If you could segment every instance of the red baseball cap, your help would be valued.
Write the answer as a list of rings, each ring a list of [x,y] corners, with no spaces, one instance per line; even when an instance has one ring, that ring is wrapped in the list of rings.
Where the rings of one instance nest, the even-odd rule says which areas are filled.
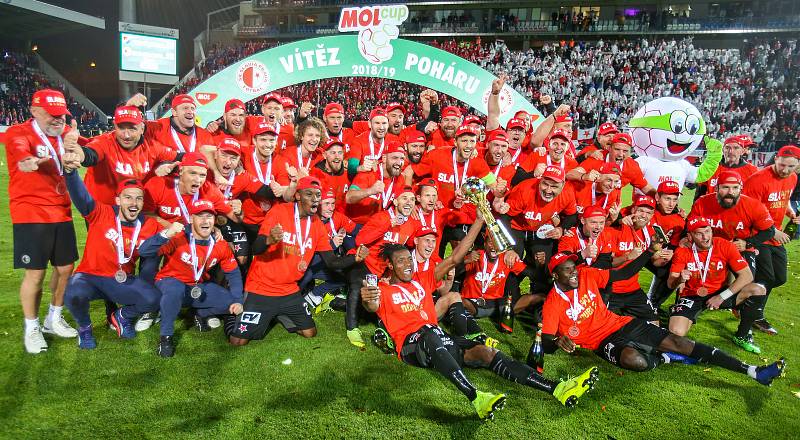
[[[561,167],[555,166],[547,166],[542,174],[542,178],[547,178],[553,180],[557,182],[564,182],[565,178],[565,174]]]
[[[619,129],[618,128],[614,123],[610,122],[605,122],[599,125],[598,132],[600,135],[604,135],[612,133],[619,133]]]
[[[462,124],[475,124],[482,125],[482,121],[481,120],[478,116],[474,115],[469,115],[464,118]]]
[[[410,185],[400,185],[402,186],[395,187],[393,191],[394,196],[396,197],[404,193],[409,192],[414,193],[414,188]]]
[[[616,133],[612,139],[612,144],[620,143],[625,144],[631,147],[633,143],[632,138],[629,134],[625,133]]]
[[[692,232],[702,228],[710,226],[709,222],[703,217],[693,217],[687,221],[687,225],[686,228],[688,232]]]
[[[190,205],[189,210],[189,214],[194,215],[199,214],[205,212],[211,212],[212,214],[216,214],[216,211],[212,202],[208,200],[204,199],[200,199],[195,201]]]
[[[561,252],[552,256],[548,263],[548,269],[551,273],[560,265],[568,261],[577,261],[579,255],[575,254],[569,254]]]
[[[514,118],[517,118],[521,116],[530,116],[530,114],[523,110],[519,110],[514,114]]]
[[[137,107],[131,106],[120,106],[115,109],[114,120],[114,124],[128,123],[139,124],[143,122],[144,118],[142,113]]]
[[[323,151],[327,151],[334,146],[338,145],[342,147],[344,150],[344,146],[345,146],[343,142],[335,138],[331,138],[323,147]]]
[[[171,108],[175,108],[180,105],[185,104],[191,104],[196,106],[195,100],[191,96],[187,94],[179,94],[174,97],[171,102]]]
[[[717,179],[717,185],[728,184],[737,184],[742,185],[743,183],[741,176],[738,172],[731,170],[727,170],[720,173]]]
[[[571,137],[572,133],[568,130],[560,129],[554,129],[550,134],[548,138],[549,139],[551,139],[555,137],[559,137],[569,142],[571,141]]]
[[[297,184],[296,190],[298,191],[306,189],[321,189],[321,184],[320,180],[315,177],[311,176],[307,176],[300,179]]]
[[[449,106],[442,109],[441,114],[441,118],[450,117],[457,117],[461,118],[462,114],[461,110],[457,107],[453,106]]]
[[[432,178],[425,178],[416,184],[415,191],[415,193],[419,193],[421,191],[422,187],[431,187],[435,189],[438,189],[436,181]]]
[[[261,105],[265,104],[270,101],[274,101],[282,105],[282,98],[280,94],[273,92],[264,95],[261,100]]]
[[[378,117],[382,116],[383,117],[387,117],[385,108],[377,107],[372,110],[369,115],[369,119],[370,121],[375,118]]]
[[[438,230],[435,228],[430,227],[426,226],[421,226],[415,231],[414,238],[418,238],[433,234],[437,237],[440,235]]]
[[[778,157],[792,157],[800,159],[800,148],[794,145],[785,145],[779,149],[776,155]]]
[[[338,103],[329,103],[325,106],[324,110],[323,115],[326,116],[337,113],[342,114],[344,114],[344,109],[342,105]]]
[[[67,108],[67,104],[63,94],[59,91],[51,89],[43,89],[35,92],[32,97],[31,106],[39,107],[43,109],[52,116],[72,115]]]
[[[555,123],[560,123],[573,122],[573,118],[571,116],[567,115],[563,115],[555,118]]]
[[[281,98],[281,103],[284,109],[290,109],[297,108],[297,106],[293,100],[293,99],[287,96],[285,96]]]
[[[330,187],[328,187],[322,194],[321,200],[330,199],[332,198],[335,199],[335,192],[334,188]]]
[[[582,213],[582,218],[588,218],[597,216],[606,217],[607,213],[605,209],[602,206],[594,205],[585,208]]]
[[[404,154],[406,153],[405,149],[403,145],[397,142],[388,142],[385,151],[382,153],[386,155],[394,153],[400,153]]]
[[[236,109],[240,109],[244,110],[246,109],[244,104],[241,100],[237,99],[234,98],[227,101],[224,108],[224,112],[226,113],[231,110]]]
[[[415,130],[408,133],[406,137],[406,144],[418,143],[422,143],[424,144],[428,142],[426,136],[422,131]]]
[[[656,203],[654,199],[650,196],[646,195],[640,195],[634,203],[633,207],[641,207],[643,206],[655,209],[656,205]]]
[[[135,179],[124,179],[117,185],[117,189],[116,194],[118,195],[124,190],[130,188],[135,188],[144,191],[144,187],[140,181]]]
[[[184,154],[182,160],[180,164],[181,167],[191,166],[195,166],[202,167],[207,169],[208,165],[208,162],[206,158],[202,153],[198,152],[189,152]]]
[[[524,131],[525,127],[525,123],[523,120],[515,118],[511,118],[506,125],[506,129],[509,130],[516,128],[523,129]]]
[[[470,125],[462,125],[457,129],[455,137],[457,138],[463,135],[472,135],[476,136],[480,135],[480,130],[477,128]]]
[[[604,162],[599,169],[599,174],[613,174],[619,176],[621,175],[621,171],[619,167],[616,163],[612,162]]]
[[[274,124],[264,121],[258,123],[253,132],[253,136],[262,135],[260,134],[270,133],[277,136],[279,134],[276,129]]]
[[[680,195],[682,194],[681,189],[678,183],[671,180],[667,180],[662,182],[658,185],[657,192],[661,194]]]
[[[392,102],[387,105],[385,110],[387,114],[388,113],[391,112],[395,110],[399,110],[405,115],[407,112],[405,106],[397,102]]]
[[[486,139],[486,144],[493,141],[499,141],[509,143],[508,135],[507,132],[501,129],[491,130],[488,135]]]
[[[240,143],[236,140],[229,137],[225,137],[217,146],[217,150],[232,153],[241,156],[241,147]]]

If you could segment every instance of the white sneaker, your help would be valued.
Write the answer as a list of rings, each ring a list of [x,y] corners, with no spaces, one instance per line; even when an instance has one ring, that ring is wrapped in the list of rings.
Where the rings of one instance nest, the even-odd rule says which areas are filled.
[[[141,315],[138,319],[135,324],[135,329],[138,333],[146,330],[150,328],[153,324],[155,320],[155,314],[147,312]]]
[[[222,325],[221,321],[218,317],[214,316],[208,318],[206,322],[208,326],[212,329],[214,329],[218,328]]]
[[[74,338],[78,336],[78,332],[68,324],[62,316],[57,320],[53,322],[49,315],[45,320],[42,332],[47,333],[54,334],[60,337],[65,338]]]
[[[42,352],[47,351],[48,346],[44,338],[41,328],[38,325],[24,332],[24,343],[26,351],[31,354],[37,354]]]

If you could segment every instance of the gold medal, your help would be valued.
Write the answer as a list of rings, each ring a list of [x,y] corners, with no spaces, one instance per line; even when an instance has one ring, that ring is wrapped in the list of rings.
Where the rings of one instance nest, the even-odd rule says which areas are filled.
[[[699,296],[704,297],[708,295],[708,291],[705,287],[701,287],[696,290],[696,294]]]

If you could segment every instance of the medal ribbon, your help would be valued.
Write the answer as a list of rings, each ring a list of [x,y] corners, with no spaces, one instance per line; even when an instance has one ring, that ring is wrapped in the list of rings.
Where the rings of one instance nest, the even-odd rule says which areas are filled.
[[[410,293],[407,289],[400,285],[396,285],[397,288],[400,289],[403,295],[406,299],[417,307],[419,307],[425,295],[425,291],[422,287],[416,280],[412,280],[411,282],[414,286],[418,293],[421,293],[419,299],[414,299]]]
[[[297,204],[295,204],[294,209],[294,219],[296,235],[296,240],[298,241],[298,245],[300,252],[301,258],[304,254],[306,249],[305,243],[305,239],[309,237],[309,235],[311,224],[311,216],[308,216],[306,222],[306,226],[304,235],[301,235],[300,217]]]
[[[272,178],[272,155],[268,158],[267,163],[266,173],[262,172],[261,164],[256,153],[255,148],[252,156],[254,167],[255,167],[258,179],[265,185],[270,185]]]
[[[40,139],[47,148],[52,158],[55,163],[59,175],[63,175],[63,171],[62,166],[60,160],[60,156],[64,154],[65,150],[63,146],[63,139],[60,135],[56,137],[58,145],[58,155],[55,149],[49,139],[40,128],[34,119],[31,124],[35,132]]]
[[[488,265],[488,261],[485,251],[482,256],[482,264],[483,262],[482,270],[483,278],[485,278],[481,280],[481,288],[482,296],[486,293],[496,272],[501,258],[497,258],[491,271],[491,273],[487,272]]]
[[[190,236],[190,245],[191,257],[194,280],[195,284],[199,281],[205,269],[205,266],[209,258],[215,244],[214,236],[209,236],[209,243],[204,261],[202,265],[200,265],[197,257],[196,248],[196,244],[195,239],[193,233]]]
[[[708,253],[706,259],[705,264],[702,268],[701,273],[701,280],[703,284],[705,283],[709,269],[712,254],[713,250],[713,245],[708,249]],[[700,267],[701,262],[698,254],[696,244],[693,243],[692,248],[693,256],[696,264]]]
[[[453,173],[455,190],[458,191],[462,183],[466,180],[467,176],[467,172],[470,160],[471,159],[467,159],[464,164],[461,178],[459,181],[458,175],[456,155],[456,149],[454,148],[452,153]]]
[[[186,151],[174,127],[170,127],[171,135],[176,145],[177,149],[181,152],[186,152]],[[194,153],[196,146],[196,130],[194,128],[191,136],[190,141],[189,151]]]
[[[580,314],[584,309],[581,305],[579,301],[578,294],[578,289],[573,289],[573,301],[570,301],[565,292],[561,290],[558,286],[554,284],[555,291],[570,305],[569,311],[568,309],[567,314],[577,325],[578,318]]]
[[[115,243],[117,252],[118,264],[121,266],[128,263],[131,260],[136,248],[136,245],[141,228],[141,221],[137,218],[131,241],[131,247],[130,254],[126,255],[124,247],[124,240],[123,233],[119,216],[115,217],[118,235]]]
[[[179,207],[184,218],[186,223],[190,223],[190,216],[187,208],[185,203],[179,190],[179,179],[175,177],[174,184],[174,192],[179,205]],[[192,202],[198,201],[199,196],[199,189],[193,196]]]

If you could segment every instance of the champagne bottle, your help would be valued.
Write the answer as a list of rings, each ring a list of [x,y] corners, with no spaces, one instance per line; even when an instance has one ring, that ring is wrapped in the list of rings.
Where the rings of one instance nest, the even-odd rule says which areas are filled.
[[[784,227],[783,232],[786,233],[789,237],[790,239],[794,239],[797,234],[798,228],[798,224],[793,222],[794,221],[791,221]]]
[[[531,347],[527,357],[527,363],[531,368],[535,369],[538,374],[542,374],[544,365],[544,354],[542,342],[542,324],[538,323],[538,329],[535,336],[535,340]]]
[[[502,310],[502,318],[500,324],[500,331],[504,333],[512,333],[513,329],[514,319],[512,307],[512,300],[511,296],[507,296],[505,304]]]

